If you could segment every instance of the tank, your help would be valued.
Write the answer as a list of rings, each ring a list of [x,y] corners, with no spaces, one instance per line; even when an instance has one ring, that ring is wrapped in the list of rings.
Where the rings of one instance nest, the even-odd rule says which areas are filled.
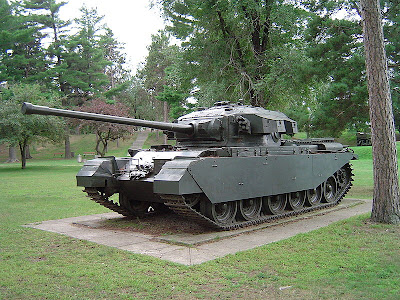
[[[218,101],[212,108],[201,109],[178,118],[174,123],[150,121],[51,108],[24,103],[22,109],[25,114],[51,115],[140,126],[165,130],[170,139],[176,139],[176,146],[164,145],[153,146],[150,150],[128,149],[129,157],[101,157],[87,161],[76,176],[77,182],[90,199],[127,217],[141,217],[168,209],[199,224],[224,230],[228,230],[301,214],[337,205],[351,187],[353,174],[350,161],[358,158],[350,149],[331,138],[307,139],[302,140],[289,138],[297,132],[297,123],[280,112],[267,110],[263,108]],[[109,199],[113,194],[118,194],[118,201]]]
[[[357,146],[371,146],[372,144],[371,137],[371,133],[357,132],[356,135]]]
[[[372,132],[357,132],[356,134],[356,138],[357,146],[372,146],[371,133]],[[395,137],[397,142],[400,141],[400,133],[395,133]]]

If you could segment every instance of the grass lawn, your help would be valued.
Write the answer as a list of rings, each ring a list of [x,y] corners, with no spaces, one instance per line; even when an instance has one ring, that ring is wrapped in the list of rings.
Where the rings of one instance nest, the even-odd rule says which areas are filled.
[[[32,222],[105,212],[109,211],[86,199],[80,188],[75,186],[75,176],[81,165],[74,160],[29,160],[26,170],[21,170],[19,164],[0,164],[0,299],[206,299],[400,299],[400,226],[383,225],[370,223],[366,214],[305,234],[301,234],[289,239],[232,255],[195,266],[188,267],[56,234],[20,226]],[[372,190],[372,163],[369,155],[370,147],[357,147],[361,159],[354,162],[355,182],[349,197],[370,198]]]

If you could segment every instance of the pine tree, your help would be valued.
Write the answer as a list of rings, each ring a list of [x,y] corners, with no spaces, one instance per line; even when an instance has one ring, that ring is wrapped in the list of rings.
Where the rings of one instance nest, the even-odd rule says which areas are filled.
[[[7,70],[8,70],[6,64],[4,63],[12,53],[13,41],[13,29],[16,22],[16,17],[12,14],[12,9],[7,0],[0,0],[0,58],[1,62],[0,67],[0,82],[5,81],[9,78]]]
[[[18,2],[14,2],[10,6],[7,1],[1,0],[0,7],[2,14],[0,25],[0,48],[1,52],[0,57],[1,61],[0,74],[0,81],[15,82],[34,82],[43,80],[47,68],[47,64],[41,42],[44,37],[40,27],[36,22],[32,21],[30,17],[25,14],[24,8],[20,6]]]
[[[338,1],[334,0],[316,1],[301,1],[315,15],[309,24],[306,37],[308,44],[307,54],[312,60],[304,74],[313,77],[316,83],[324,87],[324,93],[319,93],[317,100],[320,104],[315,110],[312,117],[313,121],[312,128],[321,128],[322,132],[314,132],[314,134],[330,135],[337,136],[346,128],[364,131],[369,130],[367,125],[369,121],[366,79],[364,61],[364,50],[361,41],[361,24],[358,20],[360,16],[359,1],[345,0]],[[396,125],[400,126],[400,37],[399,25],[400,19],[400,1],[381,1],[382,7],[381,13],[384,20],[385,44],[390,71],[389,75]],[[337,19],[336,13],[346,11],[347,15],[345,19]]]
[[[385,40],[385,47],[388,61],[388,65],[390,72],[390,81],[391,93],[393,105],[393,109],[396,126],[399,131],[400,127],[400,1],[396,0],[394,1],[382,1],[383,9],[381,10],[382,16],[385,21],[383,25]]]
[[[350,124],[358,130],[365,128],[368,121],[368,113],[367,90],[365,79],[365,67],[361,36],[361,27],[355,22],[343,19],[333,19],[328,16],[321,16],[315,15],[309,25],[306,37],[308,43],[307,54],[311,60],[304,74],[311,77],[315,80],[314,86],[325,83],[324,92],[320,93],[317,100],[319,104],[313,114],[313,135],[327,135],[337,137],[344,129],[346,125]]]
[[[124,49],[122,44],[118,42],[110,28],[106,27],[105,32],[100,38],[99,45],[104,51],[104,59],[110,63],[105,68],[105,73],[107,76],[109,81],[108,85],[104,94],[107,98],[111,99],[116,100],[116,96],[127,88],[129,76],[129,71],[125,69],[124,65],[126,64],[126,57],[123,51]]]
[[[75,20],[78,32],[77,34],[68,37],[65,42],[66,52],[65,57],[65,61],[67,68],[64,74],[60,77],[65,87],[65,92],[69,100],[70,104],[77,105],[81,105],[87,100],[96,95],[103,93],[108,83],[108,79],[104,69],[111,63],[105,59],[104,48],[103,50],[100,45],[101,34],[104,29],[102,22],[103,16],[99,16],[96,9],[89,9],[84,6],[81,9],[81,17]]]
[[[61,74],[65,73],[66,64],[63,64],[63,59],[64,49],[62,46],[62,42],[65,37],[65,32],[71,21],[65,21],[60,19],[59,14],[60,9],[67,3],[63,1],[59,2],[56,0],[23,0],[23,6],[26,11],[30,13],[30,19],[38,24],[43,32],[51,38],[51,42],[47,49],[46,53],[48,62],[47,75],[47,80],[48,84],[56,84],[55,88],[61,91],[65,90],[64,83],[60,80]]]
[[[149,51],[144,68],[139,72],[138,76],[142,78],[144,87],[148,94],[151,101],[151,105],[159,111],[162,112],[162,119],[164,122],[168,121],[168,117],[169,109],[167,101],[159,101],[162,99],[157,99],[157,95],[163,91],[166,84],[167,84],[166,79],[165,70],[174,63],[177,46],[169,46],[170,39],[169,35],[164,31],[159,31],[158,35],[152,35],[152,42],[148,49]],[[164,135],[164,143],[167,143],[167,137]]]

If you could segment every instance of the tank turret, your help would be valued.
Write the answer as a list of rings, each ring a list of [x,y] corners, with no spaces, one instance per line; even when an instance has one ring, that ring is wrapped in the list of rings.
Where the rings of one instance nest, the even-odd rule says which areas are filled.
[[[164,130],[170,132],[169,137],[176,139],[179,145],[188,147],[192,146],[196,147],[207,146],[207,147],[258,146],[265,146],[278,144],[282,134],[293,134],[297,132],[297,124],[282,113],[274,111],[269,111],[262,108],[235,104],[227,102],[217,102],[213,107],[197,111],[178,118],[177,123],[160,122],[114,116],[67,110],[51,108],[43,106],[34,105],[30,103],[24,103],[21,111],[25,114],[32,114],[51,115],[90,120],[130,125],[146,127]]]
[[[139,149],[129,151],[130,157],[102,157],[87,161],[76,176],[78,186],[82,186],[91,200],[125,216],[141,216],[156,211],[162,212],[165,206],[176,213],[201,224],[220,229],[228,230],[301,214],[337,205],[345,195],[352,185],[352,169],[349,161],[358,158],[351,150],[330,138],[298,140],[281,139],[282,134],[291,135],[297,132],[297,123],[282,113],[266,110],[262,108],[226,102],[218,102],[213,107],[196,111],[180,117],[173,123],[151,121],[51,108],[24,103],[22,110],[25,114],[52,115],[154,128],[167,131],[169,137],[176,139],[177,143],[175,147],[162,145],[145,150]],[[116,193],[120,194],[118,202],[114,202],[110,197]]]

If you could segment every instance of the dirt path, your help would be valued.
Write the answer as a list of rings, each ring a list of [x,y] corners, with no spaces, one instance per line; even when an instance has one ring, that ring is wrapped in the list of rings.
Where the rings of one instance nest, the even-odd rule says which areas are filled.
[[[133,143],[131,147],[133,149],[142,149],[143,146],[148,137],[150,131],[146,130],[140,130],[142,131],[138,131],[138,134],[136,139]]]

